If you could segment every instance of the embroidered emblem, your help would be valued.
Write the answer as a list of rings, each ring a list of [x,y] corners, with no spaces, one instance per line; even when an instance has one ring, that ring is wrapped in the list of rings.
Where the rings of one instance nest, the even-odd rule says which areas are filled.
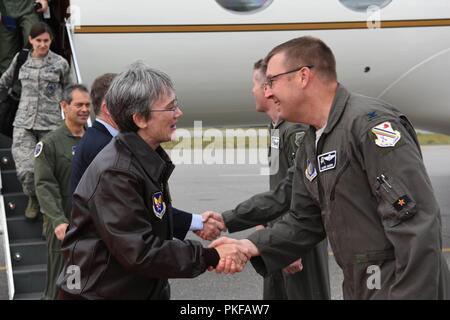
[[[333,169],[336,167],[336,151],[332,151],[320,155],[316,158],[318,158],[319,171],[322,172]]]
[[[42,142],[38,142],[35,147],[34,156],[34,157],[38,157],[41,153],[43,149],[43,144]]]
[[[372,133],[376,135],[375,144],[381,147],[391,147],[395,146],[400,139],[402,134],[398,131],[393,129],[391,123],[389,122],[384,122],[372,128]]]
[[[307,166],[305,170],[305,175],[309,181],[315,180],[314,179],[317,175],[317,171],[313,164],[310,160],[307,160]]]
[[[158,218],[162,219],[162,218],[166,211],[166,206],[163,200],[163,197],[162,192],[156,192],[152,197],[153,211]]]

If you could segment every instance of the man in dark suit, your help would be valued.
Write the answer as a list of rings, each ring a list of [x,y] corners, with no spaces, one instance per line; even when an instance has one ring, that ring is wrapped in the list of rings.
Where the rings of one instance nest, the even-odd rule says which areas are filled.
[[[85,171],[100,151],[119,133],[118,128],[111,116],[105,102],[104,98],[116,74],[112,73],[106,73],[96,78],[91,87],[91,99],[96,119],[92,126],[86,132],[76,147],[74,156],[72,161],[71,184],[71,190],[73,194]],[[207,211],[200,215],[188,213],[178,209],[172,208],[174,215],[174,236],[179,239],[184,239],[188,231],[196,231],[203,230],[203,239],[212,240],[219,236],[221,232],[225,227],[219,214],[211,211]]]

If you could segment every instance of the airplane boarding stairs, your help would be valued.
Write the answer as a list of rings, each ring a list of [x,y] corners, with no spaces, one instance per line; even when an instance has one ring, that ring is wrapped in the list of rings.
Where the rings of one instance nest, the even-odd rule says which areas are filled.
[[[40,299],[45,288],[47,255],[46,242],[42,235],[42,217],[34,221],[30,222],[25,218],[24,211],[27,205],[28,198],[23,194],[21,184],[17,179],[14,162],[11,153],[11,139],[0,134],[0,166],[2,186],[1,192],[1,196],[3,196],[4,210],[6,217],[7,232],[9,237],[9,247],[11,259],[13,283],[14,283],[14,299]]]

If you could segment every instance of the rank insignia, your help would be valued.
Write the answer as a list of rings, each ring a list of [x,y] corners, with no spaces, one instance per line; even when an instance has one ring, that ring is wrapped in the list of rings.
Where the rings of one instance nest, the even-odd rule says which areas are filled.
[[[309,181],[311,181],[317,176],[317,172],[316,169],[313,164],[310,160],[307,160],[307,166],[305,170],[305,175]]]
[[[320,155],[316,158],[318,158],[319,170],[321,172],[327,171],[335,168],[336,166],[336,151],[332,151]]]
[[[297,147],[299,147],[301,142],[303,139],[305,135],[305,132],[297,132],[295,135],[295,143]]]
[[[400,197],[392,204],[397,211],[400,211],[409,204],[412,200],[406,195],[404,195]]]
[[[41,153],[43,149],[43,144],[42,142],[38,142],[35,147],[34,156],[34,157],[38,157]]]
[[[382,147],[391,147],[395,146],[400,139],[402,134],[398,131],[393,129],[391,123],[389,122],[384,122],[372,128],[372,133],[376,136],[375,143],[377,146]]]
[[[163,197],[162,192],[158,192],[154,194],[153,195],[152,197],[153,211],[158,218],[162,219],[162,218],[166,211],[166,206],[163,200]]]

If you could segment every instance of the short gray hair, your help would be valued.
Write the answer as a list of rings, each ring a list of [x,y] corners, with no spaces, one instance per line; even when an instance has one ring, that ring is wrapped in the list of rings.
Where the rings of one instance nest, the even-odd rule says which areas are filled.
[[[133,115],[138,114],[142,116],[146,119],[150,119],[150,110],[155,103],[162,98],[174,92],[173,84],[171,80],[165,73],[151,68],[139,61],[132,64],[129,69],[117,75],[111,84],[105,97],[106,103],[113,119],[121,132],[137,132],[138,128],[133,120]]]
[[[78,90],[87,93],[89,96],[89,91],[87,87],[85,85],[81,84],[72,84],[70,85],[69,85],[64,88],[61,101],[64,101],[68,103],[69,104],[72,102],[73,98],[73,91]]]

